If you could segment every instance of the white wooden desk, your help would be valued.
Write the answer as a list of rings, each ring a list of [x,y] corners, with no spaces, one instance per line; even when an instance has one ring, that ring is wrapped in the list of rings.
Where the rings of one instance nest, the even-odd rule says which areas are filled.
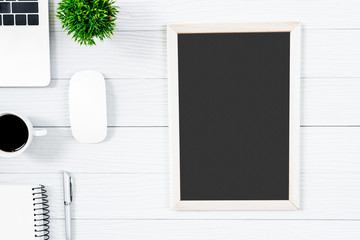
[[[334,239],[359,239],[360,233],[360,6],[359,0],[270,0],[123,0],[117,1],[121,9],[118,22],[119,28],[112,40],[91,48],[78,46],[63,32],[54,16],[57,0],[51,0],[51,44],[52,82],[48,88],[0,88],[0,109],[20,112],[29,117],[37,127],[48,127],[49,136],[35,139],[30,148],[20,157],[12,159],[0,159],[0,184],[11,183],[44,183],[48,188],[51,206],[51,240],[65,239],[61,170],[73,171],[76,183],[73,220],[75,240],[159,239]],[[296,20],[303,22],[301,148],[301,211],[283,211],[175,212],[169,210],[168,141],[166,49],[165,25],[169,23],[224,22],[257,21],[283,21]],[[88,69],[103,72],[107,80],[108,96],[109,136],[104,143],[93,145],[78,144],[72,137],[69,126],[67,94],[69,79],[74,72]]]

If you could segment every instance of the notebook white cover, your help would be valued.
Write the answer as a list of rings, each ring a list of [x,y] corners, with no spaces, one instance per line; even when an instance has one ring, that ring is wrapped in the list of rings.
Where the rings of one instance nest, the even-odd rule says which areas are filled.
[[[33,216],[37,212],[33,209],[37,206],[34,206],[34,202],[39,200],[34,200],[33,189],[40,186],[26,185],[8,185],[6,186],[0,186],[0,216],[0,239],[13,240],[37,240],[44,239],[44,237],[36,237],[36,229],[34,219],[40,216]]]

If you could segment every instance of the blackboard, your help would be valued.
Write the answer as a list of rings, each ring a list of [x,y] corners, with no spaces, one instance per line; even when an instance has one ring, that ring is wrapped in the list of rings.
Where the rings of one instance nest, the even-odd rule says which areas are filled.
[[[176,107],[170,104],[170,108],[176,108],[176,125],[171,115],[170,128],[176,127],[177,133],[170,138],[176,137],[178,157],[174,171],[178,171],[175,189],[179,191],[175,205],[182,210],[181,205],[195,203],[191,209],[201,209],[205,208],[214,209],[223,204],[225,209],[246,209],[247,204],[253,202],[261,203],[267,206],[259,205],[259,209],[277,209],[279,202],[296,210],[298,206],[290,196],[290,176],[297,173],[290,171],[290,164],[294,164],[294,158],[291,163],[290,152],[298,152],[298,147],[293,144],[290,134],[298,133],[299,124],[298,117],[298,106],[294,105],[294,93],[299,90],[294,88],[299,79],[294,79],[292,66],[296,56],[292,55],[293,48],[291,31],[218,32],[214,32],[189,32],[176,34],[176,80],[170,77],[169,81],[176,81]],[[215,204],[211,207],[207,205],[211,202]],[[170,95],[175,90],[171,88]],[[271,205],[275,201],[276,207]]]

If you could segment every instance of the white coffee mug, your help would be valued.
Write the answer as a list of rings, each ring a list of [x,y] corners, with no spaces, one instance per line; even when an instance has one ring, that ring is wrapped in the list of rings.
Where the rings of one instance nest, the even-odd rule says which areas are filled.
[[[19,155],[25,151],[28,148],[32,141],[34,136],[43,136],[47,135],[47,130],[45,129],[38,128],[34,128],[30,120],[27,118],[19,114],[12,112],[0,112],[0,118],[5,115],[13,115],[21,119],[26,125],[28,132],[28,138],[26,142],[21,148],[16,151],[10,152],[4,151],[0,149],[0,157],[14,157]]]

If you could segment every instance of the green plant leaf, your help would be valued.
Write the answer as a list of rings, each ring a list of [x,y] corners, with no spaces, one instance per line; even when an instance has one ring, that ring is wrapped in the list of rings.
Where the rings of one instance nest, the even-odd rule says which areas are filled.
[[[61,0],[58,4],[57,14],[56,17],[60,20],[63,30],[67,31],[68,35],[72,35],[73,40],[81,45],[92,46],[96,45],[95,38],[99,39],[101,41],[112,36],[116,26],[115,20],[118,18],[116,16],[119,12],[119,7],[115,6],[115,0]]]

